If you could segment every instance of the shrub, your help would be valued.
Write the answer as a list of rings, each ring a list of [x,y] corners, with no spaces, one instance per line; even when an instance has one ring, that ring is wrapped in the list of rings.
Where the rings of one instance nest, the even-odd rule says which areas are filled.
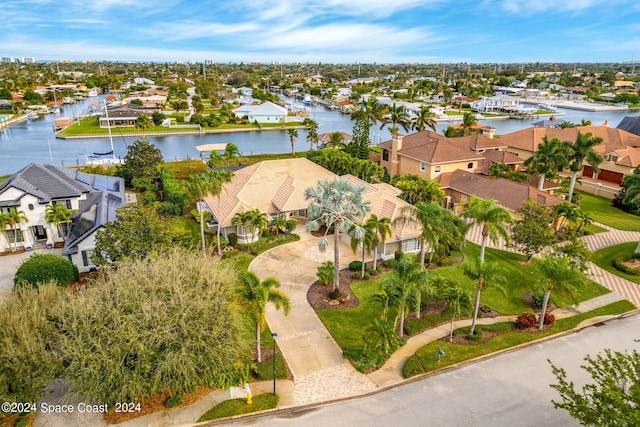
[[[543,323],[546,325],[553,325],[555,321],[555,317],[553,314],[549,313],[545,313],[544,319]]]
[[[172,408],[181,405],[183,402],[183,397],[181,393],[179,393],[171,396],[166,400],[165,405],[168,408]]]
[[[398,250],[399,251],[395,251],[394,255],[394,259],[397,261],[399,261],[403,255],[403,252]]]
[[[229,246],[235,246],[238,242],[238,237],[236,233],[232,233],[227,236]]]
[[[537,323],[537,321],[536,316],[532,313],[522,313],[516,320],[516,326],[522,329],[526,329],[532,327],[534,327]]]
[[[253,366],[253,371],[256,377],[261,381],[273,379],[273,357],[265,360],[259,364]],[[276,378],[279,379],[287,378],[288,374],[287,367],[284,359],[280,353],[277,352],[275,362],[276,360]]]
[[[222,257],[225,259],[231,258],[236,256],[240,254],[240,251],[235,249],[232,250],[224,251]]]
[[[285,226],[287,233],[294,231],[297,226],[297,222],[295,219],[291,219],[286,221]]]
[[[20,417],[16,422],[14,426],[15,427],[27,427],[29,424],[29,420],[25,415],[24,417]]]
[[[14,283],[18,285],[29,285],[35,287],[40,283],[54,281],[61,286],[65,286],[78,280],[79,274],[78,268],[69,260],[60,256],[51,254],[34,254],[20,265],[14,277]]]
[[[155,192],[147,191],[145,191],[142,196],[142,203],[145,205],[151,204],[157,201],[157,196]]]
[[[271,233],[269,229],[268,228],[264,228],[261,233],[261,237],[266,238],[270,237],[271,235]]]
[[[628,256],[624,254],[616,256],[612,259],[612,265],[618,270],[629,275],[640,276],[640,267],[634,267],[628,266],[625,262],[629,260]]]
[[[413,376],[421,374],[426,371],[422,364],[419,357],[414,354],[405,362],[403,369],[403,378],[407,379]]]
[[[182,208],[174,203],[165,201],[158,204],[156,210],[157,214],[163,217],[174,216],[182,215]],[[199,221],[199,215],[198,218]]]
[[[362,262],[356,260],[349,263],[349,270],[352,271],[361,271],[362,267]]]
[[[544,299],[544,295],[546,291],[545,285],[541,285],[539,284],[534,287],[532,294],[532,302],[533,308],[540,309],[542,308]]]
[[[326,286],[332,283],[334,266],[333,262],[329,261],[325,261],[322,265],[317,268],[316,275],[319,283]]]

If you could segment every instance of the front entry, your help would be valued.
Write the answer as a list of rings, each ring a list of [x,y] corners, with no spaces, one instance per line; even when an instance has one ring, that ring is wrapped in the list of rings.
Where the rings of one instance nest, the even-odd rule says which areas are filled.
[[[35,239],[38,240],[46,240],[47,236],[46,231],[44,227],[40,225],[36,225],[38,226],[31,226],[31,229]]]

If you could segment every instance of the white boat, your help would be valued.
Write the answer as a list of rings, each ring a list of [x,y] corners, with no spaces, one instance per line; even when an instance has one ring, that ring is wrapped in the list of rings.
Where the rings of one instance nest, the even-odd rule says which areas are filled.
[[[538,105],[539,109],[544,110],[555,112],[557,112],[557,108],[556,106],[544,103]]]
[[[60,114],[60,107],[58,105],[54,105],[51,109],[51,113],[56,114]]]
[[[312,99],[310,95],[308,94],[306,95],[305,95],[302,102],[306,105],[311,105],[312,101]]]
[[[87,97],[97,97],[98,95],[98,93],[96,89],[92,89],[88,92]]]

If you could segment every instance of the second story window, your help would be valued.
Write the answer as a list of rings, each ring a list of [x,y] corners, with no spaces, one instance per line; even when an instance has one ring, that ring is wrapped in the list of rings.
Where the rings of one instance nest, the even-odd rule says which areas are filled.
[[[388,161],[389,159],[389,150],[383,149],[382,152],[382,158],[384,161]]]
[[[426,164],[425,162],[421,162],[420,165],[420,169],[421,171],[425,171],[426,169]]]

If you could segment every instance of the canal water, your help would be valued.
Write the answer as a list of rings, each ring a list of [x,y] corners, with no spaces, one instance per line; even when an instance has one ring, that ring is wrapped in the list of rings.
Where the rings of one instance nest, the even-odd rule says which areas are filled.
[[[69,166],[85,164],[87,155],[111,151],[109,138],[70,140],[56,139],[53,130],[55,119],[61,117],[69,117],[85,113],[91,104],[102,104],[102,97],[90,98],[70,106],[63,106],[61,115],[50,114],[36,119],[15,124],[0,131],[0,175],[14,173],[31,162],[46,163]],[[195,147],[203,144],[232,142],[238,146],[243,155],[290,152],[291,144],[286,130],[243,132],[220,134],[149,137],[150,141],[158,147],[167,161],[200,157]],[[318,133],[341,131],[352,134],[353,122],[348,115],[326,109],[321,106],[304,106],[309,112],[309,117],[318,122],[319,126]],[[608,121],[609,126],[615,127],[626,116],[638,116],[640,112],[605,112],[597,113],[563,109],[559,109],[558,117],[572,122],[579,122],[583,119],[592,121],[595,126]],[[511,120],[481,120],[480,123],[496,127],[496,134],[504,134],[529,127],[539,119]],[[117,157],[124,157],[128,147],[136,138],[120,136],[120,129],[114,128],[113,133],[114,150]],[[388,140],[390,135],[386,127],[381,130],[378,126],[371,126],[371,142],[375,144]],[[305,151],[309,149],[306,130],[300,129],[295,145],[295,151]],[[440,122],[437,127],[437,132],[442,134],[446,127],[456,122]],[[296,107],[303,107],[295,100],[285,99]]]

